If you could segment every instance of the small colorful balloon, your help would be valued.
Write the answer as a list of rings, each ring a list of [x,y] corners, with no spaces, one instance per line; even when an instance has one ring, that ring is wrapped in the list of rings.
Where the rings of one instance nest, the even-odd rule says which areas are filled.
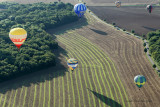
[[[27,32],[22,28],[14,28],[13,30],[12,28],[9,34],[9,36],[11,40],[16,46],[19,50],[21,46],[25,41],[27,37]]]
[[[114,3],[117,5],[115,6],[119,8],[121,6],[121,2],[119,1],[117,1]]]
[[[146,78],[142,75],[138,75],[134,77],[134,82],[137,86],[137,87],[141,88],[146,82]]]
[[[77,66],[78,64],[78,60],[74,59],[75,58],[70,58],[67,62],[68,67],[73,71]]]

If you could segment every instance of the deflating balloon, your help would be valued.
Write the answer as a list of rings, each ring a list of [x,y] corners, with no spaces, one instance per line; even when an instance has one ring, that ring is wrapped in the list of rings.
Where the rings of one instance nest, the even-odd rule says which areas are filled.
[[[68,60],[67,63],[68,67],[72,70],[73,70],[77,67],[78,63],[78,60],[77,60],[73,58],[72,58]]]
[[[75,13],[79,16],[77,17],[82,17],[85,13],[87,9],[85,5],[81,3],[79,3],[75,5],[74,8]]]
[[[142,75],[137,75],[136,77],[135,75],[134,81],[136,85],[140,88],[145,84],[146,80],[146,78]]]
[[[146,8],[149,13],[151,13],[153,8],[152,5],[147,5],[147,7]]]
[[[13,30],[12,28],[9,34],[9,36],[11,40],[17,47],[19,49],[26,39],[27,37],[27,32],[22,28],[14,28]]]
[[[117,5],[115,6],[119,8],[121,6],[121,2],[119,1],[117,1],[114,3]]]

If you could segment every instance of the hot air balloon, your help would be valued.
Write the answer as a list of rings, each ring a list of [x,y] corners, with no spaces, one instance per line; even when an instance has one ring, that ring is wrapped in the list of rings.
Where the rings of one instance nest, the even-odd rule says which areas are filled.
[[[79,16],[77,17],[82,17],[86,11],[87,9],[85,5],[81,3],[79,3],[75,5],[74,8],[75,13]]]
[[[114,3],[117,5],[115,6],[119,8],[121,6],[121,2],[119,1],[117,1]]]
[[[68,67],[73,71],[77,66],[78,64],[78,60],[77,60],[73,58],[72,58],[68,60],[67,63]]]
[[[147,5],[147,7],[146,8],[149,13],[151,13],[153,8],[152,5]]]
[[[14,28],[13,30],[12,28],[9,34],[9,36],[12,42],[16,45],[19,50],[22,44],[23,44],[27,37],[27,32],[22,28]]]
[[[134,77],[134,81],[136,85],[140,88],[145,84],[146,80],[146,78],[142,75],[138,75]]]

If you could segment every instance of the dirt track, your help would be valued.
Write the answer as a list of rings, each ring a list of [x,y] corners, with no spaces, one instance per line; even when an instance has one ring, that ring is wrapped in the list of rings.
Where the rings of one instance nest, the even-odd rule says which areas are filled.
[[[119,8],[113,7],[89,7],[94,13],[102,19],[106,19],[107,22],[113,24],[111,23],[116,23],[116,25],[129,31],[133,30],[132,29],[136,31],[134,32],[140,35],[145,34],[146,34],[151,31],[155,31],[156,29],[160,29],[160,11],[160,7],[156,7],[150,15],[145,9],[145,7],[123,7]]]

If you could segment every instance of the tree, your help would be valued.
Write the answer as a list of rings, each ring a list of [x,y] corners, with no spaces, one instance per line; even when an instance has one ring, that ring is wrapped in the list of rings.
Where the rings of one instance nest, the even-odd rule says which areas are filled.
[[[134,34],[136,32],[134,30],[130,30],[132,31],[130,32]]]
[[[144,43],[143,45],[145,48],[146,44],[146,43]]]
[[[153,68],[156,68],[156,64],[153,64]]]
[[[145,54],[147,52],[147,48],[145,48],[144,50]]]
[[[117,24],[113,22],[112,25],[116,25]]]
[[[142,34],[142,37],[145,38],[147,36],[144,34]]]
[[[8,3],[4,3],[2,6],[0,2],[0,7],[4,8],[5,6],[5,11],[0,11],[0,65],[0,81],[11,78],[15,78],[17,76],[22,75],[48,67],[53,66],[55,66],[56,62],[55,58],[57,57],[52,51],[58,48],[58,43],[53,39],[53,35],[50,34],[45,31],[49,28],[53,28],[66,24],[76,21],[78,21],[78,17],[77,16],[72,9],[73,9],[73,5],[69,3],[66,4],[62,3],[54,3],[46,4],[42,2],[41,3],[29,4]],[[9,38],[8,36],[9,30],[16,27],[20,27],[23,28],[27,31],[27,39],[20,50],[18,52],[16,47]]]

